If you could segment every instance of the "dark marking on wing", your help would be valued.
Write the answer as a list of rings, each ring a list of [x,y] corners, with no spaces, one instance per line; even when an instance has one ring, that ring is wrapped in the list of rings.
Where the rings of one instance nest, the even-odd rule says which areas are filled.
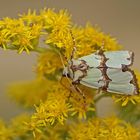
[[[100,87],[101,90],[106,91],[107,91],[109,84],[110,81],[113,81],[108,77],[107,72],[108,67],[106,65],[106,61],[108,60],[105,56],[103,51],[101,49],[98,53],[98,55],[102,56],[101,57],[101,61],[100,64],[97,68],[101,71],[102,75],[103,78],[98,81],[98,82],[103,81],[104,82],[104,86]]]
[[[109,58],[106,58],[104,53],[103,51],[99,51],[97,55],[100,55],[101,57],[101,61],[99,67],[98,65],[98,70],[99,68],[102,74],[103,78],[98,81],[102,81],[101,80],[104,82],[104,86],[103,86],[99,89],[106,91],[107,91],[110,81],[112,81],[112,78],[111,80],[107,74],[108,65],[107,67],[106,63],[108,59]],[[133,77],[133,78],[130,82],[130,84],[133,84],[135,88],[134,92],[132,93],[135,94],[139,94],[139,88],[135,73],[134,72],[134,71],[129,68],[128,67],[132,65],[134,60],[134,54],[133,52],[129,52],[130,56],[130,58],[126,58],[132,60],[130,65],[126,65],[122,64],[122,72],[126,72],[127,71],[131,72],[131,73]]]
[[[122,69],[123,72],[128,71],[132,74],[133,78],[130,82],[130,84],[133,84],[135,88],[134,94],[139,94],[139,88],[138,81],[134,72],[134,71],[129,68],[128,68],[123,71]]]

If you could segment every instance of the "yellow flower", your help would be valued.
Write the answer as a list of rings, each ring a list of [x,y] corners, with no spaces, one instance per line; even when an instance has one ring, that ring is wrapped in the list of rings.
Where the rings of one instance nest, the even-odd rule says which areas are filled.
[[[33,26],[27,26],[22,19],[15,20],[15,19],[6,18],[1,22],[0,23],[1,30],[0,39],[0,44],[4,49],[8,48],[9,49],[18,49],[19,54],[20,53],[25,50],[28,54],[30,50],[34,50],[37,46],[38,48],[39,38],[42,33],[41,31],[42,29],[42,25],[36,24],[31,25]]]
[[[42,25],[43,24],[43,20],[42,20],[41,16],[36,14],[36,10],[32,11],[30,10],[32,9],[28,9],[28,13],[26,15],[25,13],[21,15],[22,14],[19,14],[20,18],[24,21],[26,21],[24,22],[28,24],[26,25],[30,25],[29,26],[35,23],[35,24],[39,24]]]
[[[135,128],[131,125],[128,123],[123,122],[125,121],[119,120],[118,118],[112,117],[114,118],[109,118],[103,119],[95,118],[85,122],[76,123],[70,127],[69,136],[70,134],[70,140],[122,140],[124,139],[129,140],[133,139],[135,140],[139,140],[140,138],[140,134],[139,130]],[[112,120],[115,119],[114,121]],[[113,126],[112,124],[113,122]]]
[[[71,94],[72,98],[71,96],[70,101],[72,105],[71,114],[72,116],[77,115],[78,115],[78,118],[81,119],[86,119],[87,117],[87,113],[90,112],[92,114],[94,114],[95,110],[94,103],[94,95],[95,95],[93,91],[95,90],[88,88],[84,86],[81,86],[79,87],[80,89],[83,93],[85,97],[85,100],[83,97],[79,92],[75,91],[74,90]]]
[[[129,102],[134,103],[132,104],[140,103],[140,95],[134,95],[130,96],[124,95],[113,95],[112,97],[115,101],[115,103],[120,102],[122,102],[122,106],[126,106]]]
[[[31,117],[34,119],[38,120],[42,125],[46,125],[48,123],[53,124],[57,121],[62,124],[63,124],[67,117],[68,117],[68,113],[71,109],[71,105],[68,103],[67,102],[67,97],[68,91],[63,88],[60,84],[57,84],[57,82],[53,82],[55,83],[53,84],[52,85],[48,87],[48,95],[46,100],[43,104],[42,102],[39,107],[36,107],[36,111],[38,111]]]
[[[110,129],[112,129],[117,125],[123,123],[121,122],[124,122],[115,116],[111,116],[113,117],[105,118],[102,120],[105,124],[107,128],[108,126],[108,129],[112,130]]]
[[[103,46],[103,50],[108,50],[106,51],[113,50],[117,50],[121,48],[121,47],[114,38],[113,38],[109,35],[103,33],[99,28],[98,26],[94,27],[89,23],[87,23],[85,27],[77,27],[73,28],[72,32],[73,32],[75,40],[76,38],[77,54],[78,56],[82,56],[90,54],[98,50]],[[103,45],[104,43],[104,46]]]
[[[39,108],[36,108],[37,114],[36,112],[33,116],[33,119],[41,120],[40,123],[43,123],[45,125],[46,123],[50,123],[52,125],[57,121],[62,124],[64,124],[64,122],[68,116],[67,114],[70,109],[71,106],[68,104],[63,100],[51,99],[52,100],[48,100],[43,104],[41,104]]]
[[[29,132],[33,132],[33,135],[35,139],[40,140],[61,140],[63,139],[63,135],[67,129],[66,126],[63,125],[63,126],[59,124],[60,125],[56,124],[52,126],[53,125],[48,125],[44,127],[45,126],[38,125],[40,122],[34,119],[33,121],[33,118],[31,122],[29,122],[29,121],[25,123],[26,128],[28,131]],[[31,136],[30,139],[33,139]]]
[[[0,31],[0,47],[1,45],[4,49],[5,51],[7,47],[9,42],[10,42],[11,35],[9,30],[5,29],[4,29]]]
[[[54,10],[48,9],[49,10],[45,10],[41,11],[41,15],[44,19],[45,23],[44,27],[48,32],[49,33],[47,38],[46,41],[47,44],[55,46],[55,45],[60,48],[65,48],[69,49],[69,53],[70,55],[71,49],[73,46],[73,42],[72,37],[70,32],[71,30],[71,20],[70,16],[67,11],[61,10],[57,13],[54,12]]]
[[[49,126],[46,128],[46,132],[43,132],[46,134],[47,132],[46,139],[44,140],[62,140],[63,139],[62,136],[64,132],[65,134],[66,128],[65,127],[67,126],[62,125],[64,126],[60,125],[54,125],[56,126],[51,127],[53,126]]]
[[[24,122],[25,128],[26,130],[31,131],[32,131],[33,137],[37,139],[38,137],[39,139],[40,135],[42,135],[42,132],[40,128],[38,127],[40,127],[40,123],[38,121],[34,120],[31,119],[30,121]]]
[[[24,136],[25,137],[27,133],[28,129],[27,131],[25,124],[24,126],[24,122],[26,122],[30,120],[30,116],[26,113],[25,114],[21,114],[18,116],[17,116],[10,121],[9,127],[12,131],[13,129],[14,135],[14,137],[23,137]]]
[[[100,49],[103,45],[104,43],[104,50],[117,50],[121,48],[121,47],[114,38],[113,38],[109,35],[107,35],[103,33],[99,30],[99,28],[91,26],[90,24],[87,24],[86,27],[75,27],[71,28],[68,26],[70,28],[61,28],[61,25],[59,29],[58,28],[54,28],[48,36],[46,43],[51,45],[51,44],[55,45],[63,50],[64,48],[65,50],[65,55],[69,58],[75,43],[77,49],[76,54],[77,57],[82,56],[90,54]],[[72,35],[71,33],[72,31]]]
[[[70,31],[70,29],[68,29],[62,28],[64,29],[56,30],[54,29],[48,36],[47,40],[46,41],[47,44],[60,48],[61,48],[62,51],[65,50],[65,56],[68,58],[70,58],[71,53],[74,46],[73,47],[73,42],[72,37]]]
[[[49,50],[45,51],[47,52],[41,54],[39,57],[37,65],[36,71],[39,76],[44,76],[48,74],[55,74],[61,70],[62,68],[62,64],[59,54],[54,52],[55,51]]]
[[[0,28],[3,29],[8,29],[10,31],[14,28],[18,27],[19,25],[23,24],[23,21],[19,19],[14,19],[7,17],[6,17],[1,20],[0,21]]]
[[[125,123],[127,130],[126,129],[127,133],[127,137],[130,139],[136,140],[140,138],[140,133],[139,129],[135,128],[129,123]]]
[[[41,10],[40,15],[43,19],[44,21],[44,28],[48,30],[61,30],[69,28],[71,24],[71,20],[70,16],[66,10],[60,10],[58,13],[54,12],[54,9],[43,9],[44,10]]]
[[[30,28],[30,33],[33,37],[38,38],[39,38],[42,33],[43,35],[42,28],[43,28],[42,25],[38,24],[33,24]]]
[[[9,140],[13,139],[15,135],[13,129],[9,128],[1,119],[0,122],[0,139],[3,140]]]
[[[45,102],[44,104],[40,104],[40,107],[38,108],[36,108],[37,113],[36,113],[31,117],[34,119],[38,120],[41,124],[45,126],[47,124],[45,123],[50,123],[52,126],[55,122],[56,121],[57,121],[62,124],[63,124],[67,117],[67,113],[68,111],[69,105],[64,102],[63,100],[63,103],[61,99],[61,102],[57,100],[53,99],[55,100],[50,100]]]
[[[54,9],[48,9],[44,8],[44,9],[40,11],[40,15],[42,18],[44,23],[44,27],[46,30],[54,28],[53,27],[53,26],[55,19],[57,15],[54,11]]]
[[[24,32],[24,34],[17,36],[17,37],[12,43],[12,45],[16,46],[18,49],[19,54],[23,52],[25,50],[29,55],[30,50],[32,50],[36,47],[38,46],[34,46],[32,42],[32,41],[35,37],[30,34],[32,33],[28,32]]]

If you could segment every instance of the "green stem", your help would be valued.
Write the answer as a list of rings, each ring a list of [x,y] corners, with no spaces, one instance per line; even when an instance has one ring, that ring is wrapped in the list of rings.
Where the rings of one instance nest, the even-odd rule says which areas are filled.
[[[6,46],[6,49],[14,50],[18,49],[16,47],[12,46]]]
[[[34,51],[40,53],[41,53],[45,52],[49,49],[47,48],[38,47],[33,50]]]

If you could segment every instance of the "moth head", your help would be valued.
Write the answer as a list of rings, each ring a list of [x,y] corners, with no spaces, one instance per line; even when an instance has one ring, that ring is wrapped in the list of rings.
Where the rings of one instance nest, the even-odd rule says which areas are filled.
[[[70,78],[70,73],[68,67],[64,67],[63,71],[62,76]]]
[[[73,72],[71,68],[71,62],[68,62],[67,66],[64,67],[62,75],[65,77],[71,78],[72,80],[73,76]]]
[[[73,79],[73,70],[76,69],[81,62],[80,60],[76,60],[72,59],[73,60],[69,60],[66,67],[64,67],[63,72],[62,76],[63,75],[65,77],[67,77]]]

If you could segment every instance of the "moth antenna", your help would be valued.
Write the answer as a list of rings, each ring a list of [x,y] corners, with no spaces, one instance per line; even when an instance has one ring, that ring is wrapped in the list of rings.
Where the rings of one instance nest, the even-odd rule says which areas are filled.
[[[69,82],[71,87],[74,87],[83,98],[84,104],[86,104],[86,99],[85,95],[77,85],[73,85],[71,81],[70,80],[66,74],[66,77],[68,81]],[[76,42],[72,32],[72,30],[70,30],[70,32],[73,42],[73,49],[71,55],[71,61],[74,57],[74,55],[76,51]],[[66,67],[63,60],[61,53],[57,51],[60,57],[61,62],[64,68],[66,68]],[[62,82],[63,76],[61,76],[60,82],[64,87],[68,89]],[[63,57],[66,59],[67,63],[68,61],[68,60],[66,56]]]
[[[100,55],[98,54],[104,54],[102,53],[106,50],[104,49],[105,47],[105,41],[103,39],[102,44],[99,50],[96,51],[96,54]]]
[[[63,66],[63,68],[67,68],[66,67],[62,58],[62,56],[60,52],[58,52],[58,53],[60,57],[61,62]],[[65,87],[66,87],[62,82],[63,76],[61,76],[60,83]],[[70,87],[72,85],[73,86],[67,75],[66,76],[66,77],[68,81],[70,83]],[[68,88],[67,87],[67,89],[68,89]]]
[[[58,52],[58,53],[60,57],[61,62],[63,66],[64,69],[66,67],[62,58],[62,56],[60,52]]]
[[[70,30],[70,32],[73,42],[73,47],[71,55],[71,59],[73,59],[76,51],[77,50],[76,47],[76,42],[74,36],[72,32],[72,30]]]
[[[64,68],[66,67],[64,63],[64,61],[62,57],[63,56],[67,62],[68,64],[68,60],[66,56],[62,53],[60,53],[60,50],[59,52],[56,48],[55,51],[58,55],[59,54],[60,59],[62,64]]]
[[[102,43],[102,45],[100,49],[102,52],[106,51],[105,46],[105,40],[103,40]]]
[[[60,57],[61,62],[63,66],[63,68],[67,68],[66,67],[63,60],[60,52],[58,52],[58,53]],[[60,81],[61,85],[62,85],[66,88],[68,89],[62,82],[63,76],[62,74]],[[70,83],[70,87],[72,85],[70,80],[69,79],[67,75],[66,76],[66,77],[68,81]]]
[[[73,42],[73,46],[76,46],[76,42],[74,36],[72,32],[72,30],[70,30],[70,32]]]
[[[101,50],[104,50],[105,45],[105,41],[103,39],[102,43]]]
[[[58,52],[60,59],[63,66],[63,68],[67,68],[66,67],[63,60],[62,55],[59,51],[55,50],[57,54]],[[60,82],[62,83],[61,80],[62,82],[62,78],[61,76]],[[67,58],[64,56],[65,57],[67,62],[68,62]],[[67,75],[66,77],[68,78]]]
[[[66,67],[63,60],[60,52],[58,52],[63,66],[65,69]],[[66,77],[70,84],[71,86],[71,82],[67,76],[66,74]],[[62,77],[63,77],[62,75],[60,82],[61,81],[62,81]],[[62,82],[61,82],[61,83],[62,83]]]

